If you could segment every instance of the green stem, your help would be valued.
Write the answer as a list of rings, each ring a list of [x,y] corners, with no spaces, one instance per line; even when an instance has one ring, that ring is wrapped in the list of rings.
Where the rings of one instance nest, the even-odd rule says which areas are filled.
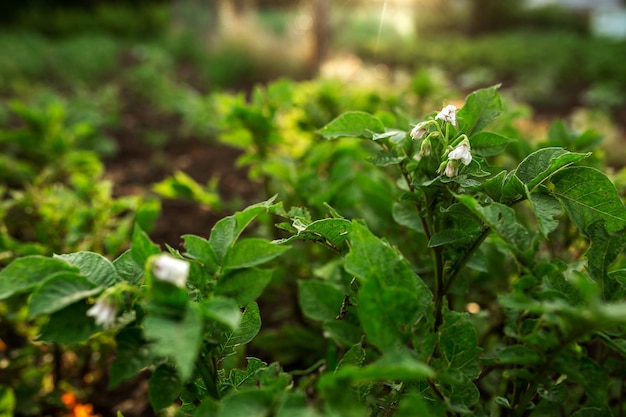
[[[220,398],[219,392],[217,386],[217,378],[216,363],[212,355],[208,354],[203,357],[203,360],[198,362],[198,368],[202,379],[209,395],[214,399],[219,400]]]

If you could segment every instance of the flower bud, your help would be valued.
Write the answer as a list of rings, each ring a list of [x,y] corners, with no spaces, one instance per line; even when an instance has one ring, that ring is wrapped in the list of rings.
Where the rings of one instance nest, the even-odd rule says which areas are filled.
[[[458,162],[455,160],[449,160],[446,166],[444,173],[447,177],[451,178],[455,177],[458,173]]]
[[[188,262],[180,259],[175,258],[165,254],[163,254],[155,258],[153,265],[153,273],[156,278],[163,281],[169,282],[181,288],[185,287],[189,272],[190,266]]]
[[[425,129],[426,122],[423,122],[419,123],[411,130],[410,135],[411,136],[413,140],[417,140],[423,137],[426,132],[426,127]]]

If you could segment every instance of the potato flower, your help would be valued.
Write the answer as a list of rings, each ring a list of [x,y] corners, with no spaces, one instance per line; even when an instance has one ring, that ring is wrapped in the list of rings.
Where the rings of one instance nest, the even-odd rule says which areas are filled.
[[[189,272],[190,266],[188,262],[165,254],[156,257],[153,264],[153,273],[156,278],[163,281],[169,282],[181,288],[185,287]]]
[[[441,120],[449,123],[456,127],[456,116],[457,108],[453,105],[447,105],[435,116],[435,120]]]

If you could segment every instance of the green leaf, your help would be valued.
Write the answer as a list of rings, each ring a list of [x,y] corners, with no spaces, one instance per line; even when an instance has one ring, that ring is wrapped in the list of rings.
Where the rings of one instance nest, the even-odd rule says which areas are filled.
[[[363,225],[354,221],[350,239],[352,244],[350,252],[346,257],[345,264],[346,271],[353,275],[363,283],[358,295],[359,317],[367,317],[367,320],[361,320],[363,328],[370,341],[382,350],[388,349],[395,345],[403,332],[408,330],[406,325],[412,323],[417,316],[422,315],[429,321],[432,316],[433,302],[432,294],[427,286],[413,271],[407,261],[386,242],[376,237]]]
[[[242,232],[256,217],[262,213],[270,211],[276,207],[280,206],[280,204],[272,204],[276,197],[272,197],[271,199],[248,207],[242,211],[236,213],[230,216],[224,218],[217,222],[211,231],[209,241],[217,258],[218,265],[222,262],[226,253]]]
[[[397,202],[394,202],[392,209],[392,215],[395,222],[402,226],[407,227],[420,233],[424,232],[422,223],[414,202],[408,201],[401,201]]]
[[[313,280],[298,280],[299,296],[299,303],[305,316],[314,320],[323,321],[331,321],[335,320],[341,309],[344,298],[344,294],[335,286],[325,281]]]
[[[376,346],[384,352],[396,346],[410,327],[416,320],[419,314],[423,312],[415,293],[406,288],[391,286],[384,287],[377,279],[368,279],[362,286],[358,294],[358,311],[362,326],[369,342]]]
[[[360,383],[378,381],[416,381],[435,376],[434,371],[426,364],[410,356],[408,352],[400,351],[386,352],[381,358],[371,364],[359,368],[352,365],[344,365],[335,372],[335,377],[339,379],[347,379],[355,383]]]
[[[205,320],[216,322],[226,327],[230,331],[236,330],[240,325],[242,318],[242,314],[235,300],[228,298],[216,296],[216,297],[206,300],[201,303],[202,312],[204,316]]]
[[[41,315],[53,313],[73,303],[101,292],[102,288],[98,286],[85,277],[74,272],[59,272],[51,276],[40,286],[34,291],[29,306],[29,319]]]
[[[509,143],[517,141],[516,140],[491,132],[481,132],[470,137],[470,141],[471,151],[473,155],[483,156],[486,157],[496,155],[504,151],[504,150]]]
[[[104,287],[108,287],[113,285],[121,279],[112,263],[101,255],[96,253],[85,251],[75,253],[58,255],[54,256],[59,258],[79,268],[81,274],[97,285]]]
[[[317,410],[308,404],[308,399],[302,391],[294,391],[296,392],[289,393],[280,406],[275,417],[322,417]]]
[[[48,322],[42,326],[38,340],[41,341],[68,344],[75,344],[83,342],[87,340],[94,334],[101,330],[99,326],[96,325],[94,320],[86,314],[90,307],[84,300],[80,300],[61,309],[51,314]],[[71,322],[71,326],[67,325]]]
[[[496,85],[491,87],[475,91],[467,96],[463,107],[457,112],[457,118],[459,121],[460,131],[465,133],[469,137],[479,132],[489,123],[500,115],[502,111],[502,105],[498,89],[501,85]]]
[[[394,417],[436,417],[431,412],[426,403],[426,402],[419,393],[409,393],[402,396],[396,413],[394,413]]]
[[[455,229],[446,229],[431,236],[431,238],[428,243],[428,247],[436,247],[448,245],[455,243],[466,241],[470,236],[465,232],[461,230]]]
[[[153,358],[148,343],[143,337],[142,330],[136,327],[128,327],[123,329],[115,336],[116,348],[116,354],[111,366],[110,371],[109,388],[113,388],[123,381],[132,378],[151,363]]]
[[[480,205],[473,197],[465,195],[457,195],[456,198],[468,208],[506,241],[512,243],[514,247],[523,251],[529,248],[531,237],[528,231],[522,225],[517,222],[515,212],[512,208],[502,204],[494,202],[485,206]]]
[[[266,363],[254,357],[245,358],[247,359],[247,365],[245,370],[237,369],[232,369],[229,374],[228,378],[224,380],[220,387],[220,395],[223,395],[230,390],[239,390],[249,388],[254,388],[258,386],[258,379],[256,376],[257,371],[267,367]]]
[[[575,412],[570,416],[573,417],[606,417],[610,415],[606,410],[599,408],[591,407],[587,407],[579,410]]]
[[[549,178],[556,173],[569,165],[589,157],[592,153],[573,153],[561,148],[554,147],[550,148],[543,148],[536,151],[526,157],[519,165],[515,172],[516,177],[531,191],[538,185]]]
[[[63,271],[77,271],[78,269],[59,259],[34,255],[17,259],[0,271],[0,300],[6,299],[12,295],[29,291],[43,282],[51,275]]]
[[[144,319],[144,333],[147,339],[153,342],[151,346],[153,351],[157,355],[171,358],[176,365],[178,373],[183,381],[187,381],[192,376],[194,364],[196,360],[201,346],[202,338],[202,330],[203,324],[201,315],[195,304],[189,304],[182,320],[176,320],[166,317],[150,315]]]
[[[113,265],[117,273],[121,278],[123,280],[131,284],[135,285],[139,284],[144,275],[144,271],[143,267],[141,267],[134,261],[131,250],[128,250],[123,253],[117,258],[113,261]]]
[[[513,346],[508,346],[498,351],[496,361],[501,364],[526,365],[532,365],[540,363],[542,360],[542,356],[535,351],[523,345],[511,345]]]
[[[179,396],[183,386],[183,384],[176,372],[176,370],[166,364],[160,364],[155,370],[151,376],[149,383],[148,393],[151,406],[156,411],[169,407]]]
[[[238,328],[232,332],[226,333],[221,348],[224,357],[233,354],[235,347],[246,344],[253,340],[258,333],[261,327],[261,320],[258,306],[255,302],[251,303],[245,308],[241,322]]]
[[[325,139],[334,139],[342,137],[354,137],[368,139],[373,139],[374,133],[385,133],[385,128],[381,121],[368,113],[359,111],[353,111],[342,114],[318,131]]]
[[[306,225],[302,222],[302,228],[294,235],[289,238],[276,241],[274,243],[284,244],[294,240],[310,240],[327,242],[337,248],[340,248],[348,236],[352,229],[352,225],[350,221],[340,218],[328,218],[312,222]]]
[[[571,167],[561,171],[552,178],[554,186],[553,195],[561,202],[575,226],[584,233],[591,224],[599,220],[604,220],[606,230],[611,233],[618,231],[626,227],[626,208],[622,202],[614,186],[604,173],[593,168],[587,167]]]
[[[160,247],[152,242],[147,234],[137,225],[135,225],[133,232],[131,243],[131,253],[133,259],[142,269],[149,257],[160,253],[161,251]]]
[[[187,256],[200,261],[206,266],[211,274],[213,274],[218,270],[219,266],[217,256],[212,246],[207,240],[195,235],[187,234],[182,236]]]
[[[236,391],[222,399],[222,407],[218,417],[265,417],[269,415],[270,409],[276,394],[270,390],[258,390]]]
[[[602,221],[600,221],[590,225],[587,229],[587,234],[591,240],[591,244],[585,255],[588,261],[588,270],[590,275],[593,280],[599,283],[603,299],[607,301],[619,301],[621,294],[621,284],[610,275],[608,270],[610,265],[616,260],[626,245],[626,234],[622,231],[611,234],[607,232]]]
[[[221,296],[230,297],[236,300],[238,304],[242,306],[250,303],[260,296],[267,285],[271,281],[274,271],[273,269],[259,269],[254,268],[248,269],[230,271],[220,278],[216,287],[215,294]]]
[[[233,247],[228,250],[223,261],[225,269],[230,269],[247,268],[259,265],[269,261],[279,256],[291,248],[284,246],[280,246],[260,238],[248,238],[237,241]]]
[[[406,157],[405,155],[397,155],[393,152],[389,151],[381,150],[376,153],[376,155],[367,160],[374,165],[379,167],[383,167],[400,164]]]
[[[440,330],[440,335],[439,344],[442,355],[442,360],[447,364],[447,369],[456,372],[460,372],[467,377],[471,379],[475,379],[479,376],[480,372],[478,357],[482,349],[478,348],[478,339],[476,331],[469,319],[467,313],[459,313],[447,311],[444,314],[444,320],[443,325]]]
[[[547,238],[549,233],[556,229],[559,223],[557,218],[562,212],[562,208],[559,202],[555,198],[548,194],[534,192],[529,195],[529,199],[538,223],[540,231],[545,238]]]

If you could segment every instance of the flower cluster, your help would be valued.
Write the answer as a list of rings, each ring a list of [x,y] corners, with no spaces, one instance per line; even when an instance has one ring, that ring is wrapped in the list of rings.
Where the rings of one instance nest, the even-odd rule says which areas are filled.
[[[436,122],[437,120],[457,126],[456,114],[458,109],[453,105],[446,105],[433,119],[421,122],[414,126],[409,134],[413,140],[422,140],[419,151],[414,157],[418,162],[422,157],[431,155],[432,142],[430,141],[435,138],[440,137],[442,141],[442,147],[448,150],[447,154],[438,171],[439,172],[450,178],[457,176],[461,162],[464,166],[468,166],[472,160],[471,147],[467,136],[463,135],[453,141],[459,144],[453,148],[448,146],[448,131],[443,132],[441,125]],[[429,128],[431,132],[428,134]],[[457,142],[462,139],[460,143]]]

